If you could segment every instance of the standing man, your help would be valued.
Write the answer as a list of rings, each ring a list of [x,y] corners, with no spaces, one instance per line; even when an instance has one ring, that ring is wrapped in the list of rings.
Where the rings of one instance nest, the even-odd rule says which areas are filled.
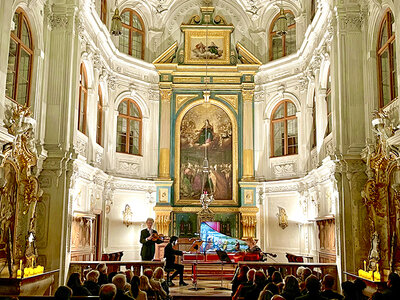
[[[182,256],[184,252],[177,250],[173,249],[173,246],[177,245],[178,237],[174,236],[172,236],[169,242],[165,248],[164,254],[164,258],[166,259],[165,267],[169,269],[175,269],[176,271],[174,272],[170,278],[170,282],[167,284],[170,286],[175,286],[172,282],[173,278],[174,278],[179,274],[180,278],[179,285],[182,286],[187,286],[188,284],[183,281],[183,276],[184,266],[180,264],[176,264],[175,261],[175,256],[177,255]]]
[[[162,240],[158,238],[155,240],[153,240],[153,234],[157,234],[157,231],[152,228],[152,227],[154,223],[154,219],[150,218],[147,218],[146,222],[147,228],[146,228],[141,231],[140,242],[142,245],[141,252],[141,256],[142,260],[146,261],[150,261],[154,258],[155,250],[155,243],[159,244],[163,242]]]

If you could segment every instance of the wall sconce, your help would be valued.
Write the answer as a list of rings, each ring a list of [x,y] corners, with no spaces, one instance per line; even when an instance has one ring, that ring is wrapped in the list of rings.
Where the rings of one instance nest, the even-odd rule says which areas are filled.
[[[278,220],[278,224],[283,230],[288,227],[288,217],[284,208],[278,206],[279,212],[280,213],[277,213]]]
[[[123,218],[123,224],[129,227],[129,226],[134,224],[133,219],[133,213],[129,205],[127,203],[123,212],[122,210]]]

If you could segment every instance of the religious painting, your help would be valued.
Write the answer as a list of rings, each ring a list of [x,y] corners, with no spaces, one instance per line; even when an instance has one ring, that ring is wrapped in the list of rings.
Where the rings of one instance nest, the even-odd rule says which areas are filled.
[[[184,29],[185,35],[185,64],[229,64],[230,46],[230,30],[207,30],[203,29]]]
[[[181,200],[190,200],[195,199],[199,201],[202,192],[205,187],[203,183],[208,183],[207,187],[213,194],[215,200],[223,200],[232,199],[233,172],[232,171],[233,152],[232,133],[232,123],[226,112],[221,108],[215,105],[209,104],[202,104],[194,107],[185,114],[180,125],[180,179],[179,196]],[[203,168],[209,165],[209,178],[203,178]]]

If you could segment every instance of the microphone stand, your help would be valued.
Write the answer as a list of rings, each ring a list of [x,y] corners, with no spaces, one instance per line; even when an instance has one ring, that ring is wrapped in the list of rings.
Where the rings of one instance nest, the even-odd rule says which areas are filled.
[[[193,266],[193,287],[192,287],[187,290],[192,290],[196,291],[200,290],[204,290],[206,288],[198,287],[197,284],[197,272],[198,260],[198,256],[199,248],[197,244],[195,247],[196,252],[195,253],[195,264]]]

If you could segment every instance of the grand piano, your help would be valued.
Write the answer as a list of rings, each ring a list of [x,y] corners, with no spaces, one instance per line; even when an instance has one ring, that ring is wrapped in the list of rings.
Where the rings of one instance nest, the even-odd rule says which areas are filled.
[[[248,247],[247,243],[245,241],[223,234],[219,232],[219,222],[202,222],[200,228],[199,240],[196,240],[199,249],[192,249],[191,253],[185,253],[182,258],[183,262],[191,262],[195,261],[200,263],[205,262],[220,262],[220,259],[217,253],[217,250],[222,250],[226,252],[232,262],[236,263],[239,261],[259,261],[261,258],[259,254],[245,252]]]

